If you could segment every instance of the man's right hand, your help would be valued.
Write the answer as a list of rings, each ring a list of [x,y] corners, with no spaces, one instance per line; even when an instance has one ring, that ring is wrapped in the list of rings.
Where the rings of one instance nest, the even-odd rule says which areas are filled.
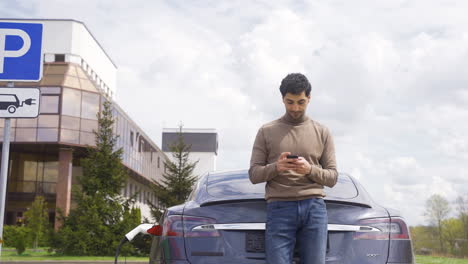
[[[296,165],[291,162],[293,162],[298,159],[288,159],[287,156],[292,154],[289,152],[282,152],[276,163],[276,168],[277,172],[282,172],[290,170],[294,170],[296,167]]]

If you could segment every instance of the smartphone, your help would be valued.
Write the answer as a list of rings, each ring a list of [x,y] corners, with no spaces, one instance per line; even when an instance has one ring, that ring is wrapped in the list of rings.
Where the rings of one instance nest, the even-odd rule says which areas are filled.
[[[299,158],[298,155],[287,155],[287,158],[290,159],[298,159]]]

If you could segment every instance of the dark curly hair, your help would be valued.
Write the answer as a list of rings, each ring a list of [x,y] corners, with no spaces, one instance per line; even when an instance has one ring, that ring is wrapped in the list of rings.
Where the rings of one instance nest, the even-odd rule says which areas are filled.
[[[304,90],[306,96],[309,96],[311,91],[311,85],[306,76],[300,73],[289,73],[282,81],[280,87],[280,91],[283,97],[288,93],[290,93],[296,95],[301,94]]]

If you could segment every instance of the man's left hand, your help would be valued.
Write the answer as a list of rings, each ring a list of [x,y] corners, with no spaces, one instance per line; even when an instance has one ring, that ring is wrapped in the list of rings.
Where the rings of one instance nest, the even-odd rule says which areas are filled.
[[[297,167],[293,170],[296,172],[300,174],[309,174],[311,170],[311,166],[307,160],[302,157],[299,157],[294,163],[296,166]]]

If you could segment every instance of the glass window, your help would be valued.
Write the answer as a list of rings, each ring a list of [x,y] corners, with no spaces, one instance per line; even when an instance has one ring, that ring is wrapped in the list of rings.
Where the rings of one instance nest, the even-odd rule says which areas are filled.
[[[83,78],[87,78],[87,76],[85,72],[84,72],[82,68],[78,67],[77,66],[77,70],[76,68],[78,75],[78,77]]]
[[[38,128],[38,132],[37,139],[38,141],[53,142],[57,142],[58,140],[58,129],[56,128]]]
[[[56,192],[56,182],[42,182],[42,192],[48,194],[55,194]],[[55,217],[52,217],[52,219],[55,219]],[[53,212],[52,214],[55,215]],[[48,213],[50,214],[52,213]]]
[[[44,167],[44,162],[40,161],[38,161],[37,164],[37,181],[42,181],[43,177]]]
[[[15,141],[15,130],[16,130],[15,128],[11,128],[10,131],[10,141]],[[0,142],[3,142],[4,128],[1,128],[0,131]]]
[[[82,90],[84,90],[96,92],[98,91],[95,86],[90,80],[86,78],[87,79],[80,79],[81,87]]]
[[[43,181],[46,182],[56,182],[58,178],[58,168],[59,164],[58,161],[45,161],[44,164],[44,172]]]
[[[60,94],[61,89],[59,88],[61,87],[42,87],[40,88],[41,90],[41,94]]]
[[[358,191],[354,183],[350,178],[348,175],[339,174],[337,184],[332,188],[330,188],[326,186],[324,188],[327,198],[349,199],[352,198],[356,197],[358,195]]]
[[[69,65],[68,72],[67,70],[67,75],[73,76],[77,76],[76,67],[72,65]]]
[[[65,54],[55,54],[55,62],[65,62]]]
[[[81,91],[73,89],[64,88],[63,91],[62,112],[63,115],[67,115],[71,116],[80,117],[81,109]]]
[[[65,74],[68,68],[68,65],[47,64],[45,67],[44,74]]]
[[[35,128],[17,128],[16,131],[16,141],[19,142],[31,142],[36,141],[36,133],[37,129]]]
[[[36,118],[19,118],[17,121],[17,127],[37,127],[37,123],[38,119]]]
[[[76,185],[79,184],[79,180],[78,180],[83,174],[83,168],[80,166],[73,166],[72,169],[72,176],[73,174],[72,181],[72,185]]]
[[[89,132],[97,131],[98,127],[98,121],[96,120],[81,119],[81,126],[80,130],[82,131]],[[116,132],[118,133],[117,130]]]
[[[81,88],[81,87],[80,83],[79,78],[70,76],[66,76],[64,79],[63,86],[65,86],[75,88]]]
[[[61,129],[60,136],[60,141],[63,142],[78,144],[79,144],[79,131],[72,130],[66,129]]]
[[[254,196],[263,197],[265,190],[265,183],[256,184],[252,184],[249,179],[247,172],[231,172],[225,173],[210,174],[208,180],[207,190],[210,195],[216,197],[221,197],[236,196],[240,195],[248,197],[249,196]]]
[[[82,108],[81,117],[84,118],[90,119],[97,120],[97,114],[99,110],[99,94],[92,93],[86,92],[82,92]]]
[[[81,129],[80,128],[80,118],[76,117],[66,116],[61,116],[61,128],[77,130]]]
[[[34,181],[24,181],[22,182],[17,182],[16,186],[16,190],[14,191],[18,192],[31,193],[35,193],[36,187],[36,182]]]
[[[37,171],[37,162],[34,160],[22,160],[23,162],[23,177],[22,177],[24,181],[36,181]]]
[[[10,126],[12,127],[16,127],[16,120],[15,118],[11,118],[10,121]],[[5,119],[4,118],[0,118],[0,127],[4,127],[4,125]]]
[[[44,75],[40,83],[41,86],[61,86],[63,82],[64,76],[62,75]]]
[[[82,132],[80,132],[80,144],[86,145],[90,145],[95,146],[95,137],[94,133]]]
[[[45,113],[58,114],[59,108],[59,96],[57,95],[50,95],[52,96],[47,95],[43,95],[41,96],[40,109],[40,113]]]
[[[39,115],[38,122],[38,127],[46,127],[57,128],[59,124],[59,116],[57,115]]]

